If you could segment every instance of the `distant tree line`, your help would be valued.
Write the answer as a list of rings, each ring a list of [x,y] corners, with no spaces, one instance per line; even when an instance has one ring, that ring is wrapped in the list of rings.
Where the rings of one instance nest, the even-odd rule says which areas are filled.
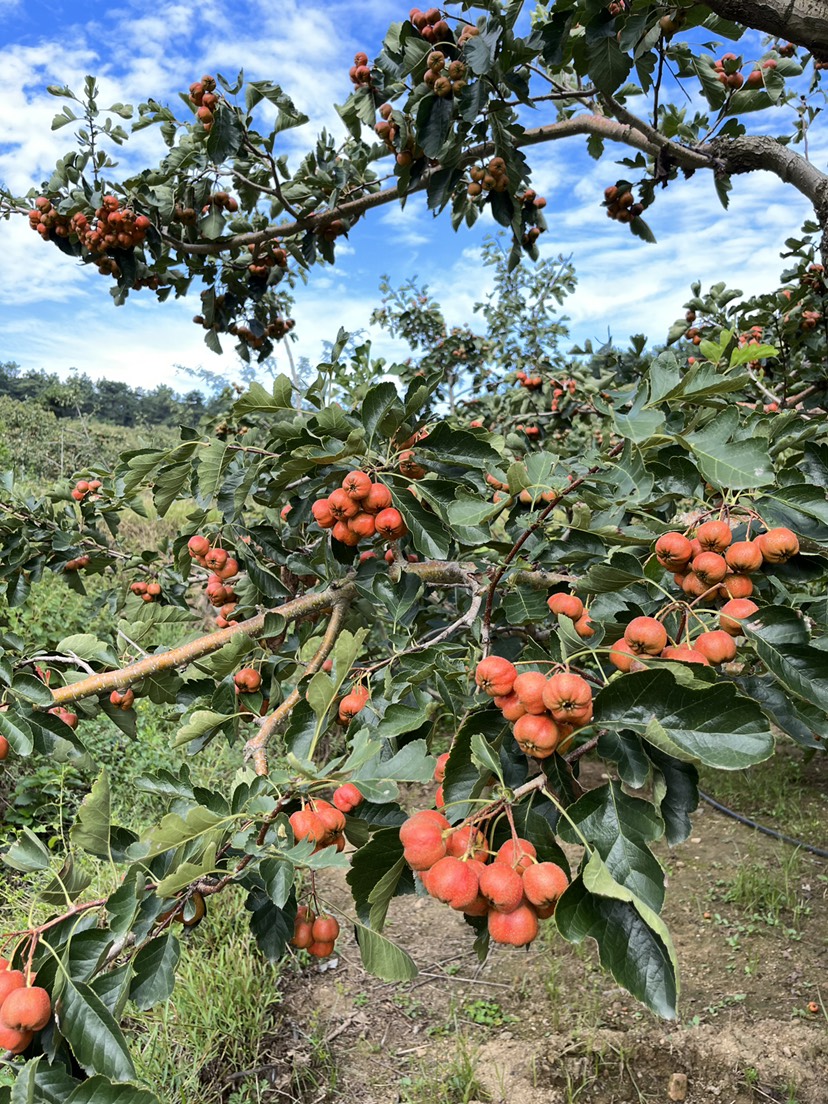
[[[153,389],[134,388],[123,382],[105,379],[93,380],[86,374],[74,372],[62,379],[57,373],[42,370],[24,370],[15,361],[0,363],[0,395],[50,411],[58,418],[92,418],[119,426],[174,426],[180,423],[197,424],[202,417],[217,413],[224,406],[218,394],[207,396],[196,388],[182,395],[162,383]]]

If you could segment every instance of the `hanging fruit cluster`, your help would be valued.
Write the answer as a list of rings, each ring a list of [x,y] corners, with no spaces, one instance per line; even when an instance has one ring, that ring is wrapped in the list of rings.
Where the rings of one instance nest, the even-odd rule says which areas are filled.
[[[347,725],[356,715],[360,713],[370,699],[368,688],[361,684],[355,686],[340,700],[338,714],[340,722]]]
[[[211,75],[205,75],[200,79],[189,86],[189,100],[197,107],[196,116],[202,125],[204,132],[209,133],[213,126],[215,109],[218,103],[218,97],[215,93],[216,81]]]
[[[326,800],[310,798],[307,803],[290,815],[289,819],[296,841],[309,840],[315,844],[314,853],[328,846],[335,846],[338,852],[345,848],[344,830],[346,825],[344,812]]]
[[[434,8],[423,11],[417,8],[411,8],[409,15],[409,20],[427,42],[432,43],[448,43],[453,42],[451,31],[446,21],[442,19],[439,9]]]
[[[444,52],[440,50],[435,50],[428,54],[426,61],[427,67],[422,80],[431,88],[439,98],[448,98],[454,95],[458,95],[466,86],[466,79],[467,71],[465,63],[459,59],[449,60]]]
[[[131,584],[129,588],[132,593],[142,599],[145,603],[149,603],[153,602],[162,595],[162,586],[157,582],[136,581]]]
[[[486,192],[492,191],[501,193],[509,191],[509,179],[506,164],[502,157],[496,156],[490,160],[485,167],[477,166],[472,166],[469,171],[471,182],[467,188],[467,193],[470,198],[476,198]]]
[[[35,1033],[46,1027],[51,1016],[51,1002],[49,994],[44,988],[28,983],[23,970],[12,969],[10,962],[0,957],[0,1050],[20,1054],[29,1047]]]
[[[205,587],[206,595],[210,604],[220,610],[216,625],[222,628],[227,627],[231,621],[237,605],[237,596],[231,585],[226,584],[239,574],[239,565],[236,559],[230,556],[225,549],[212,546],[208,538],[201,535],[195,535],[189,539],[187,546],[192,561],[210,571]]]
[[[335,942],[340,932],[340,926],[335,917],[323,913],[318,916],[310,905],[303,905],[298,908],[294,923],[294,934],[290,941],[293,947],[306,950],[311,955],[318,958],[324,958],[333,953]]]
[[[81,479],[77,481],[74,487],[70,493],[72,498],[78,502],[82,502],[90,495],[94,498],[97,491],[101,488],[102,484],[101,480],[95,479],[89,481]]]
[[[694,538],[674,531],[663,534],[655,543],[655,554],[660,564],[669,572],[688,600],[687,607],[692,608],[700,602],[711,605],[715,602],[723,602],[716,616],[717,628],[712,628],[712,611],[704,609],[694,610],[692,620],[682,619],[681,639],[672,644],[660,617],[676,607],[672,602],[656,617],[635,617],[625,628],[623,638],[612,646],[609,659],[619,670],[628,671],[655,658],[709,665],[731,662],[736,656],[734,638],[742,633],[740,621],[756,612],[759,607],[749,598],[755,588],[750,576],[766,564],[781,565],[799,552],[799,542],[794,533],[785,527],[771,529],[753,538],[734,542],[732,529],[725,520],[711,520],[697,527]]]
[[[35,201],[35,205],[28,215],[30,228],[39,233],[44,240],[50,241],[57,237],[68,238],[71,231],[71,222],[68,216],[61,215],[46,196],[39,196]]]
[[[604,193],[605,199],[604,205],[607,210],[608,217],[623,223],[629,223],[643,213],[644,207],[642,203],[636,203],[632,192],[628,186],[613,185],[606,188]]]
[[[349,71],[349,76],[353,84],[358,87],[369,86],[371,83],[371,71],[367,54],[363,52],[358,52],[354,58],[354,63]]]
[[[525,947],[537,937],[540,920],[550,917],[561,894],[568,887],[568,877],[561,867],[551,862],[538,862],[535,845],[515,834],[495,852],[491,850],[485,832],[486,825],[491,822],[491,813],[484,812],[452,828],[446,817],[434,810],[423,810],[413,814],[399,829],[405,861],[419,876],[429,895],[470,917],[485,917],[490,937],[494,942]]]
[[[584,678],[565,669],[554,673],[549,677],[538,671],[519,672],[510,661],[501,657],[491,656],[478,663],[475,673],[475,680],[479,688],[492,697],[506,720],[512,723],[515,741],[525,754],[536,759],[546,759],[556,751],[566,751],[574,731],[591,722],[593,711],[593,698],[591,686]]]
[[[316,500],[312,506],[313,517],[322,529],[330,529],[333,538],[349,547],[356,547],[362,539],[369,540],[377,536],[387,540],[398,540],[408,532],[400,512],[392,506],[391,492],[384,484],[372,482],[371,477],[361,471],[352,471],[345,476],[340,487],[333,491],[328,497]]]

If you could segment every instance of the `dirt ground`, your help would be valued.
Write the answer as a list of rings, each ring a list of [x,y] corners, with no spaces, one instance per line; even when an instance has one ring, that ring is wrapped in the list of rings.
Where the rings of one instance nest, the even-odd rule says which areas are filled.
[[[599,968],[594,946],[570,947],[551,931],[525,950],[496,947],[482,966],[472,950],[472,933],[460,916],[431,899],[407,897],[392,902],[385,933],[413,954],[421,973],[408,985],[384,984],[364,973],[352,935],[344,931],[334,959],[287,974],[281,1005],[275,1009],[270,1068],[259,1083],[262,1101],[352,1101],[364,1104],[656,1104],[683,1101],[694,1104],[828,1104],[828,861],[773,841],[703,805],[694,816],[693,836],[681,846],[659,853],[669,876],[664,916],[673,935],[681,971],[680,1019],[676,1024],[657,1020]],[[344,883],[330,888],[330,901],[348,906]],[[824,803],[828,773],[820,768],[813,780]]]

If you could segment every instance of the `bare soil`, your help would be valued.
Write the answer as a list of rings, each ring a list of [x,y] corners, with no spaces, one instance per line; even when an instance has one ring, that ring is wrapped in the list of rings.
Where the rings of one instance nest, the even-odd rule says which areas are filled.
[[[334,960],[288,971],[280,1005],[275,1007],[270,1066],[257,1072],[259,1099],[269,1101],[434,1104],[658,1104],[684,1100],[689,1104],[828,1104],[828,862],[775,841],[702,805],[695,815],[693,836],[681,846],[659,853],[669,876],[664,916],[673,935],[681,971],[680,1019],[675,1024],[657,1020],[601,971],[594,946],[572,948],[550,930],[525,951],[496,947],[482,966],[472,950],[472,933],[460,916],[431,899],[407,897],[392,902],[385,933],[413,954],[421,973],[408,985],[384,984],[364,973],[352,934],[343,931]],[[828,766],[823,764],[808,775],[815,807],[827,812]],[[764,871],[769,886],[787,882],[788,906],[774,909],[764,895]],[[330,885],[330,901],[348,909],[346,886]],[[826,848],[828,832],[810,842]]]

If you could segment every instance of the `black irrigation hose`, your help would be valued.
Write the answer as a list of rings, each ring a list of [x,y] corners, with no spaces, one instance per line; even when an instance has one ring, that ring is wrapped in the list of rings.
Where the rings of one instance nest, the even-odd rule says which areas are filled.
[[[786,843],[802,849],[808,852],[824,858],[828,858],[828,851],[814,846],[797,839],[788,836],[775,830],[759,824],[753,820],[744,816],[721,804],[705,793],[698,791],[701,798],[718,811],[745,825],[753,828],[760,832]]]

